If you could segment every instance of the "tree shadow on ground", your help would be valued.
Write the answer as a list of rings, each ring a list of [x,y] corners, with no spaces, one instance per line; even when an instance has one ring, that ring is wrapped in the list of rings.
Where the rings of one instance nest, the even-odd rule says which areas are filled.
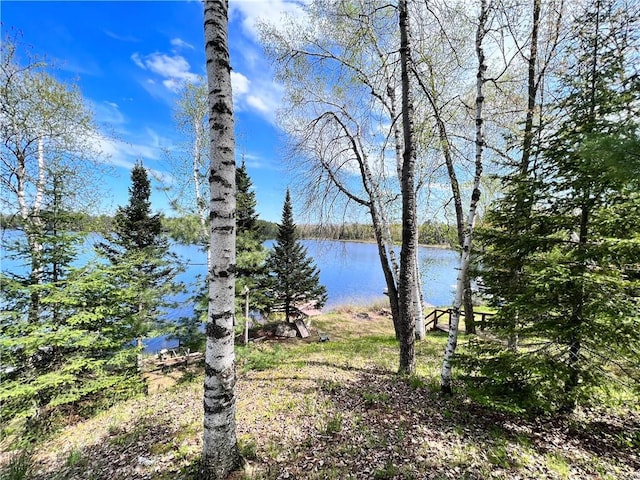
[[[294,361],[284,371],[254,372],[239,377],[237,385],[238,439],[250,468],[234,474],[234,479],[522,479],[634,479],[640,466],[637,454],[638,418],[599,417],[539,419],[525,419],[513,414],[500,413],[475,403],[462,395],[445,397],[425,384],[375,367],[353,367],[313,361],[303,363],[298,371]],[[32,479],[93,479],[98,480],[141,479],[194,479],[201,448],[201,389],[192,387],[148,397],[127,419],[96,431],[93,440],[78,448],[69,450]]]
[[[306,434],[289,442],[263,437],[258,440],[257,457],[252,463],[261,475],[253,478],[354,478],[359,479],[384,478],[413,479],[558,478],[601,478],[632,479],[640,464],[631,446],[614,440],[619,437],[621,424],[614,425],[608,420],[599,420],[611,428],[610,441],[600,435],[603,429],[596,430],[592,436],[587,428],[594,423],[586,420],[585,427],[578,430],[571,428],[572,419],[558,419],[546,422],[521,418],[516,415],[496,412],[462,397],[442,397],[440,393],[387,372],[360,369],[348,369],[356,372],[356,378],[347,382],[320,380],[317,403],[324,408],[314,411],[309,410]],[[627,434],[638,426],[636,422],[623,430]]]

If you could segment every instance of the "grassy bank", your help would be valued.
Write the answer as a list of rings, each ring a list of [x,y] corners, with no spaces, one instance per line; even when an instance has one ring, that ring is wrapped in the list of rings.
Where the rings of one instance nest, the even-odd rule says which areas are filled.
[[[528,419],[486,407],[474,401],[459,382],[455,398],[442,398],[438,392],[439,365],[446,338],[445,333],[430,333],[425,341],[417,343],[417,375],[400,379],[396,374],[398,355],[390,318],[378,310],[344,310],[315,318],[311,339],[258,343],[238,349],[237,417],[239,443],[248,465],[233,477],[237,479],[574,479],[637,479],[640,472],[640,422],[637,407],[612,411],[580,411],[570,417],[547,419]],[[126,401],[90,419],[74,423],[41,442],[27,459],[30,463],[29,479],[191,479],[201,450],[202,420],[202,373],[197,368],[154,379],[148,396]],[[19,461],[18,454],[5,444],[1,462]],[[318,343],[318,332],[328,334],[330,341]]]

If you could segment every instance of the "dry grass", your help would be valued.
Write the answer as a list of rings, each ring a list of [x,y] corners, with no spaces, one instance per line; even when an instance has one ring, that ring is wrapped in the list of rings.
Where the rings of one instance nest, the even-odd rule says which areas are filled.
[[[408,378],[397,377],[397,348],[390,319],[382,307],[370,310],[346,309],[314,319],[311,339],[257,344],[238,348],[237,434],[248,468],[234,474],[233,479],[513,479],[638,479],[640,470],[638,412],[628,412],[627,418],[583,412],[573,417],[547,421],[527,420],[483,408],[461,394],[453,398],[442,398],[437,391],[439,364],[446,335],[432,334],[417,346],[418,375]],[[184,384],[176,374],[170,383],[155,381],[148,396],[124,402],[86,421],[72,425],[39,446],[34,453],[31,479],[191,479],[201,451],[202,421],[202,376],[195,379]],[[318,343],[318,332],[329,334],[330,342]]]

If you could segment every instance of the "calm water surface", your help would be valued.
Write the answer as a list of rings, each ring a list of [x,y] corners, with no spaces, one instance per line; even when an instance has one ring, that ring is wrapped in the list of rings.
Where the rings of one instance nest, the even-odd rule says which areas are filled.
[[[341,304],[369,304],[383,297],[386,286],[375,243],[346,242],[322,240],[302,240],[303,244],[319,269],[321,283],[326,286],[328,293],[328,300],[323,310],[328,311]],[[458,267],[458,254],[452,250],[424,247],[419,247],[419,254],[424,298],[425,302],[437,306],[448,306],[452,303]],[[190,291],[194,291],[203,284],[206,272],[206,255],[199,247],[191,245],[178,245],[173,245],[173,250],[182,260],[185,270],[178,279],[185,283]],[[194,310],[188,301],[189,294],[184,294],[177,300],[186,300],[181,306],[166,313],[166,319],[174,321],[184,316],[190,316]],[[171,347],[176,343],[163,338],[158,338],[145,342],[148,350],[155,351],[161,348]],[[1,267],[4,271],[22,267],[10,261],[3,255]],[[91,255],[88,251],[81,260],[86,261]],[[96,239],[92,238],[87,243],[89,248]],[[274,243],[270,241],[264,244],[268,247]]]
[[[329,310],[338,305],[347,303],[358,304],[367,304],[383,296],[386,285],[382,271],[376,245],[371,243],[345,242],[314,240],[306,240],[302,242],[308,250],[309,255],[313,257],[320,271],[321,282],[328,288],[328,300],[324,310]],[[419,256],[425,302],[438,306],[451,304],[453,298],[453,287],[456,283],[458,255],[455,251],[444,249],[420,247]],[[399,250],[396,255],[399,261]]]

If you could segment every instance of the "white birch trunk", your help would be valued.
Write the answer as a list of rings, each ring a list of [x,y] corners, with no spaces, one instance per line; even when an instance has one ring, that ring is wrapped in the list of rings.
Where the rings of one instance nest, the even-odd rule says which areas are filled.
[[[475,157],[475,170],[473,190],[466,222],[462,252],[457,280],[456,293],[453,306],[453,311],[441,373],[441,388],[444,393],[452,394],[452,361],[457,345],[458,329],[464,295],[466,278],[468,274],[472,244],[472,238],[476,214],[477,204],[481,194],[480,189],[484,141],[483,108],[484,99],[483,88],[485,80],[485,73],[487,68],[482,44],[485,33],[485,27],[487,20],[487,0],[480,0],[480,11],[476,37],[476,51],[478,62],[475,122],[476,126],[475,139],[476,148]]]
[[[237,445],[235,411],[235,364],[234,345],[235,283],[235,178],[234,125],[228,42],[228,0],[206,0],[204,6],[205,49],[209,92],[209,120],[211,161],[210,182],[211,191],[210,200],[211,231],[210,240],[211,261],[209,265],[209,310],[206,328],[207,340],[205,359],[203,451],[200,475],[203,479],[224,479],[238,464],[240,459]]]
[[[426,334],[425,327],[424,307],[422,293],[422,284],[420,276],[420,271],[418,259],[419,255],[419,251],[416,247],[415,274],[413,300],[413,306],[415,314],[416,330],[417,339],[424,340]]]
[[[205,207],[205,200],[202,195],[199,172],[199,169],[201,161],[201,149],[204,141],[202,127],[198,116],[194,116],[194,133],[195,137],[194,140],[193,173],[194,191],[197,210],[202,234],[205,239],[209,236],[210,232],[207,228],[206,219],[208,211]],[[206,248],[207,258],[207,265],[211,265],[211,248]]]
[[[39,238],[43,224],[40,214],[45,193],[46,173],[45,169],[44,142],[43,138],[39,137],[37,143],[37,157],[38,175],[35,185],[35,192],[33,204],[29,210],[26,204],[25,186],[27,182],[26,173],[26,164],[23,162],[19,171],[23,176],[20,185],[18,195],[20,207],[25,224],[31,226],[26,230],[26,235],[31,257],[31,264],[30,281],[31,287],[42,284],[43,272],[42,258],[43,254],[43,245]],[[30,294],[29,317],[29,322],[34,323],[39,320],[40,310],[40,292],[35,288]]]
[[[416,151],[414,146],[413,117],[414,112],[410,88],[409,75],[411,56],[409,30],[408,0],[400,0],[399,5],[399,16],[402,98],[403,149],[403,158],[401,182],[402,200],[402,246],[400,258],[400,274],[398,286],[398,292],[400,316],[400,358],[399,373],[412,374],[415,370],[415,320],[413,304],[415,286],[417,237],[416,226],[416,207],[415,174]]]

